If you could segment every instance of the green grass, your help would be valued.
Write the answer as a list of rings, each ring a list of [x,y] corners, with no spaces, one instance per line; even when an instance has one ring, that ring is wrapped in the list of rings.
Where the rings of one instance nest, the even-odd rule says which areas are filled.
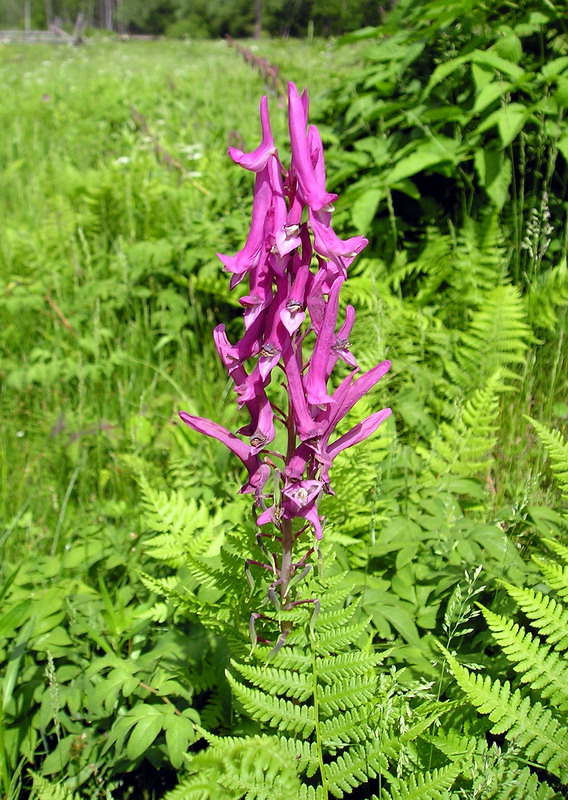
[[[80,48],[0,45],[0,79],[5,89],[0,104],[2,186],[0,212],[5,227],[0,242],[0,320],[3,330],[0,351],[0,461],[0,534],[8,555],[63,546],[70,531],[131,499],[132,485],[116,454],[144,450],[160,457],[167,447],[178,406],[221,414],[216,398],[227,389],[209,335],[218,318],[234,314],[215,253],[239,249],[246,230],[251,179],[233,166],[225,151],[231,142],[252,149],[258,138],[258,101],[265,89],[261,80],[225,42],[166,42],[124,43],[98,41]],[[327,43],[263,42],[262,52],[280,66],[282,77],[308,86],[315,104],[338,57]],[[277,141],[286,139],[283,105],[271,100],[272,123]],[[169,167],[156,153],[155,139],[184,170]],[[144,116],[150,134],[135,124],[132,107]],[[354,56],[350,49],[339,53],[340,67]],[[129,507],[123,512],[135,527],[137,511]]]

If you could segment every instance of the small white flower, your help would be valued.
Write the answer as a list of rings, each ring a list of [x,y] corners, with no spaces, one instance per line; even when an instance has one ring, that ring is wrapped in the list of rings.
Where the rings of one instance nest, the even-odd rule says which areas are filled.
[[[125,165],[130,163],[130,158],[127,156],[122,156],[115,159],[114,164],[117,165]]]

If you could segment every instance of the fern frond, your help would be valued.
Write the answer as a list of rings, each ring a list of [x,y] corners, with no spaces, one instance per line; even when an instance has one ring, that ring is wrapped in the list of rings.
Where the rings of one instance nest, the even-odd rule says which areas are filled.
[[[136,477],[141,493],[141,501],[145,524],[152,530],[158,532],[146,543],[146,550],[149,555],[175,568],[183,566],[186,553],[200,555],[211,543],[211,531],[219,528],[220,519],[213,519],[206,505],[186,496],[181,490],[168,491],[153,489],[143,473],[136,471]]]
[[[297,770],[300,774],[305,772],[308,778],[312,777],[319,769],[319,761],[317,744],[314,742],[304,741],[297,738],[287,738],[283,736],[279,738],[279,744],[283,751],[288,753],[291,759],[295,762]]]
[[[301,703],[313,695],[313,680],[310,674],[295,673],[291,671],[268,666],[253,666],[232,661],[231,665],[245,678],[256,687],[274,695],[290,697]]]
[[[379,774],[387,775],[388,763],[386,757],[380,751],[378,746],[379,742],[373,742],[365,747],[354,747],[338,756],[334,761],[324,765],[325,778],[330,792],[334,797],[341,798],[359,785],[367,782],[372,778],[376,778]]]
[[[559,431],[549,429],[541,423],[529,417],[527,417],[535,429],[546,450],[551,462],[551,468],[564,499],[568,501],[568,444],[561,435]]]
[[[362,707],[349,710],[320,722],[319,730],[323,745],[328,749],[332,750],[341,749],[346,745],[354,742],[359,744],[365,742],[369,737],[371,730],[369,723],[372,717],[369,707]]]
[[[31,773],[33,780],[33,791],[31,796],[36,800],[79,800],[78,796],[62,784],[56,784],[52,783],[37,773]]]
[[[499,393],[502,389],[500,373],[495,373],[487,382],[482,389],[478,389],[466,403],[451,423],[442,423],[438,432],[427,447],[416,448],[418,452],[425,457],[429,468],[436,476],[449,475],[464,477],[473,477],[489,470],[493,462],[493,451],[497,436],[497,417],[499,409]]]
[[[548,784],[539,780],[537,775],[531,771],[528,766],[519,771],[517,769],[513,772],[502,781],[500,789],[494,800],[560,800],[560,798]]]
[[[446,800],[448,791],[451,787],[462,770],[462,766],[458,761],[443,767],[416,776],[410,775],[403,780],[398,779],[391,776],[388,794],[385,790],[382,795],[383,800]]]
[[[533,690],[541,690],[541,698],[549,698],[550,702],[560,710],[568,710],[568,664],[564,663],[565,659],[559,653],[544,645],[541,640],[522,628],[511,620],[496,614],[481,606],[483,614],[494,637],[514,666],[515,670],[520,674],[522,683],[530,683]]]
[[[265,695],[262,691],[251,689],[236,681],[234,677],[227,671],[227,678],[235,695],[247,712],[263,723],[267,723],[282,731],[290,731],[308,737],[315,727],[315,715],[313,707],[304,705],[296,705],[290,701]]]
[[[446,365],[448,373],[454,382],[467,394],[477,387],[483,384],[499,370],[502,379],[514,380],[517,376],[509,367],[523,362],[525,353],[528,347],[530,329],[526,322],[526,313],[524,303],[518,288],[510,285],[496,287],[485,296],[481,307],[474,315],[467,330],[461,334],[461,343],[455,354],[455,364],[448,361]]]
[[[556,563],[545,561],[535,556],[532,559],[539,568],[547,583],[561,599],[568,599],[568,565],[563,565]]]
[[[354,644],[368,629],[369,625],[369,619],[365,618],[358,623],[333,629],[326,631],[323,635],[318,637],[314,646],[316,650],[319,654],[330,654]]]
[[[392,652],[392,649],[381,653],[369,653],[362,651],[354,651],[321,658],[318,665],[319,676],[323,682],[329,683],[333,683],[339,679],[347,679],[354,678],[364,672],[373,671],[375,667],[382,663]]]
[[[533,704],[528,696],[524,697],[520,691],[512,691],[509,682],[491,681],[490,676],[475,675],[459,664],[455,658],[445,651],[451,670],[459,685],[480,713],[487,714],[494,724],[490,731],[495,734],[504,734],[524,750],[528,758],[535,759],[550,772],[563,780],[568,780],[568,731],[552,713],[537,702]]]
[[[546,561],[534,555],[532,559],[539,568],[549,585],[562,600],[568,598],[568,547],[549,539],[545,539],[544,542],[549,548],[555,552],[563,564],[550,561]]]
[[[514,600],[538,630],[539,634],[544,637],[549,644],[555,645],[557,650],[562,651],[568,648],[568,608],[550,596],[529,588],[517,587],[507,583],[503,583],[508,593]]]
[[[319,704],[321,712],[325,715],[330,715],[337,711],[345,711],[349,709],[356,708],[370,701],[376,692],[376,676],[372,674],[368,676],[359,676],[352,678],[349,682],[343,681],[326,685],[319,693]]]
[[[315,787],[310,785],[302,784],[300,791],[298,795],[298,800],[324,800],[324,792],[322,787],[320,786]]]
[[[194,774],[186,779],[173,790],[165,795],[164,800],[239,800],[272,800],[276,797],[286,800],[296,800],[300,791],[300,783],[294,764],[290,760],[288,754],[281,749],[278,740],[274,737],[255,736],[239,739],[232,739],[201,752],[191,759],[189,768]]]

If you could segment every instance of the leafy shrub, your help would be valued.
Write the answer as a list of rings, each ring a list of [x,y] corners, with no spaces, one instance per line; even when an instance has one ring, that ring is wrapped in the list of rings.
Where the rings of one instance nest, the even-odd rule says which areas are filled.
[[[386,26],[346,36],[344,41],[369,40],[361,67],[352,71],[330,94],[321,118],[329,124],[329,140],[338,145],[333,162],[333,187],[345,187],[339,207],[358,231],[372,229],[376,243],[389,242],[388,257],[391,261],[403,240],[407,253],[411,243],[420,250],[425,228],[441,219],[460,226],[468,215],[476,217],[489,205],[504,213],[513,250],[513,278],[527,284],[543,262],[554,264],[561,254],[566,217],[563,202],[568,174],[568,132],[564,113],[568,100],[568,44],[561,8],[536,0],[527,0],[510,9],[505,19],[499,2],[412,3],[402,1],[390,15]]]

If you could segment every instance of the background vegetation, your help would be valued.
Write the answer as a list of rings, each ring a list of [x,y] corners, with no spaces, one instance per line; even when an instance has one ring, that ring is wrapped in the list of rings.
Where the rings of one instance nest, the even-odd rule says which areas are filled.
[[[58,18],[66,26],[73,26],[78,14],[82,14],[86,25],[124,32],[179,37],[215,38],[229,34],[233,36],[251,36],[256,29],[272,36],[330,36],[357,29],[367,25],[376,25],[384,16],[384,11],[378,3],[370,3],[360,0],[258,0],[166,0],[29,0],[32,27],[44,28]],[[0,27],[22,27],[24,23],[24,0],[4,0],[0,13]]]
[[[1,792],[8,798],[326,798],[562,798],[566,791],[568,680],[567,561],[567,321],[568,37],[563,9],[555,2],[418,4],[401,0],[383,25],[332,42],[279,40],[245,44],[311,93],[312,113],[326,143],[329,185],[340,194],[336,217],[346,233],[365,232],[372,244],[353,265],[343,299],[359,310],[351,344],[363,369],[389,356],[393,375],[366,402],[370,409],[390,404],[395,414],[373,439],[338,462],[332,481],[338,497],[327,497],[323,565],[298,591],[321,598],[321,613],[295,612],[296,635],[267,667],[268,647],[249,648],[250,613],[265,609],[268,636],[279,615],[265,608],[262,575],[245,582],[243,559],[262,560],[247,500],[236,497],[237,465],[221,446],[177,425],[179,407],[237,428],[238,416],[212,344],[211,329],[220,321],[239,331],[238,304],[213,254],[241,247],[250,214],[251,185],[225,154],[228,145],[256,146],[262,78],[223,42],[92,43],[82,48],[0,45],[0,72],[5,90],[0,101],[3,235],[0,239],[0,526]],[[281,149],[287,138],[283,101],[270,97],[274,133]]]

